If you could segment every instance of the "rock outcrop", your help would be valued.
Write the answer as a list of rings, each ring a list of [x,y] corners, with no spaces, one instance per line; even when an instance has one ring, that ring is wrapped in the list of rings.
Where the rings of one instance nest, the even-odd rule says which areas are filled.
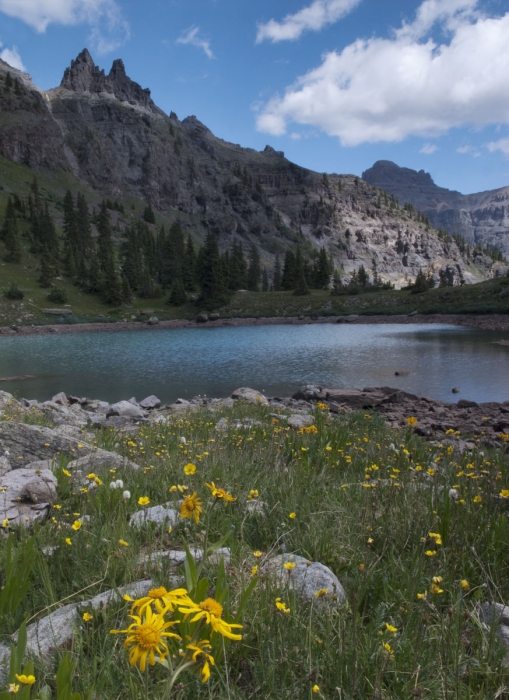
[[[362,174],[362,178],[371,185],[378,187],[395,196],[401,204],[409,203],[427,216],[434,227],[444,229],[451,234],[461,234],[467,242],[498,247],[509,258],[509,187],[467,195],[440,187],[435,184],[429,173],[400,167],[390,161],[379,161]]]

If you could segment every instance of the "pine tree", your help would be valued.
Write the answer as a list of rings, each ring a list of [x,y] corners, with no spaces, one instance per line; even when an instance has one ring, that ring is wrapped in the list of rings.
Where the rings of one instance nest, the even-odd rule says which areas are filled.
[[[201,290],[200,301],[210,308],[216,307],[225,304],[229,298],[229,294],[224,282],[220,255],[216,235],[210,231],[207,235],[204,245],[200,251],[198,265],[198,272]]]
[[[64,235],[64,263],[67,273],[73,277],[76,273],[76,260],[78,256],[78,235],[77,216],[74,204],[74,200],[71,193],[68,189],[63,201],[63,207],[64,219],[63,223]]]
[[[129,284],[129,280],[125,274],[122,274],[121,280],[122,286],[122,300],[124,304],[129,304],[132,300],[133,296],[131,288]]]
[[[187,299],[186,290],[185,291],[183,280],[180,278],[178,278],[173,285],[170,294],[169,298],[168,303],[175,306],[180,306],[186,303]]]
[[[145,208],[144,210],[143,217],[146,223],[155,224],[156,220],[155,219],[155,215],[150,204],[148,204]]]
[[[52,285],[54,277],[54,271],[51,259],[49,254],[47,251],[43,251],[40,260],[40,275],[38,279],[39,284],[44,288],[48,288]]]
[[[274,270],[272,287],[273,291],[280,291],[281,289],[282,278],[282,274],[280,262],[278,253],[276,254]]]
[[[190,292],[195,290],[197,281],[196,276],[196,255],[194,245],[190,235],[188,235],[182,269],[182,277],[185,291]]]
[[[297,275],[296,264],[295,256],[291,250],[287,250],[285,254],[281,286],[282,290],[291,290],[295,288],[296,284]]]
[[[301,252],[299,247],[295,256],[296,274],[295,286],[293,294],[297,296],[301,296],[310,294],[309,288],[307,282],[304,269],[304,264]]]
[[[171,288],[176,280],[183,277],[183,267],[186,250],[186,244],[182,228],[179,222],[175,222],[171,227],[167,237],[163,245],[163,254],[161,278],[162,283],[165,288]]]
[[[318,259],[314,273],[314,284],[317,289],[324,289],[329,287],[331,273],[329,259],[325,249],[323,246],[320,250]]]
[[[268,292],[269,290],[269,285],[267,272],[265,268],[263,268],[262,275],[262,292]]]
[[[240,241],[234,240],[230,257],[229,284],[229,289],[232,291],[236,291],[240,289],[246,289],[247,285],[247,264],[244,255],[242,244]]]
[[[259,251],[257,246],[253,243],[251,246],[249,257],[249,266],[247,276],[247,287],[249,291],[259,291],[261,277],[262,273],[261,268]]]
[[[7,203],[3,227],[1,233],[1,237],[5,244],[5,254],[4,258],[5,262],[18,263],[21,261],[21,250],[18,233],[17,219],[13,202],[11,198],[9,198]]]
[[[98,263],[101,276],[100,281],[100,289],[103,300],[107,303],[115,305],[121,303],[122,297],[120,281],[116,270],[114,249],[111,234],[111,228],[108,211],[105,202],[103,202],[98,216],[97,227],[99,233],[98,242]]]

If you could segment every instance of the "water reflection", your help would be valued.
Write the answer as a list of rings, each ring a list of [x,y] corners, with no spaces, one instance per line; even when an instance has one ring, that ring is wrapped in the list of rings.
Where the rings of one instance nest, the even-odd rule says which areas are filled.
[[[139,399],[154,392],[165,402],[196,395],[225,396],[238,386],[252,386],[273,395],[290,395],[302,383],[315,383],[334,388],[388,385],[450,401],[465,398],[478,401],[509,401],[509,347],[493,344],[495,340],[508,339],[508,334],[451,326],[429,325],[325,325],[210,328],[37,336],[0,339],[0,376],[37,375],[35,379],[0,383],[0,389],[42,401],[61,390],[75,395],[101,398],[110,401],[135,396]],[[395,377],[395,371],[409,371],[409,376]],[[458,396],[450,393],[456,385],[462,391]]]

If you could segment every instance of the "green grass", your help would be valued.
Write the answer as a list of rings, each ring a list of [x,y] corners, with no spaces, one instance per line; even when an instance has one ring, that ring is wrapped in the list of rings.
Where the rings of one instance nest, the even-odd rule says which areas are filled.
[[[503,502],[493,497],[509,486],[508,459],[504,450],[462,456],[448,449],[430,445],[410,431],[391,431],[376,415],[352,414],[336,419],[317,409],[314,418],[316,430],[304,434],[285,428],[284,421],[274,421],[266,408],[237,403],[233,410],[203,411],[175,419],[166,427],[144,427],[136,437],[105,430],[97,434],[97,446],[116,449],[144,467],[138,472],[95,470],[103,482],[96,491],[82,492],[64,475],[65,459],[57,467],[60,501],[50,520],[34,529],[39,550],[27,596],[11,618],[0,621],[3,637],[16,630],[24,618],[34,619],[61,601],[83,601],[99,592],[152,574],[161,585],[168,583],[168,570],[144,572],[136,563],[137,554],[204,543],[204,524],[185,520],[169,533],[149,526],[137,532],[128,526],[127,515],[139,509],[137,498],[148,495],[152,506],[178,497],[168,489],[180,483],[210,503],[209,481],[229,491],[238,499],[225,508],[220,502],[212,510],[207,536],[211,543],[230,533],[231,563],[227,568],[228,607],[234,614],[253,567],[281,548],[329,566],[347,590],[347,604],[321,612],[261,575],[244,613],[244,640],[228,644],[226,661],[218,662],[209,683],[202,685],[192,672],[181,675],[182,686],[171,696],[181,698],[250,698],[305,699],[313,697],[312,686],[319,685],[319,697],[355,700],[360,698],[493,700],[508,697],[509,674],[502,664],[504,650],[495,633],[479,623],[479,604],[484,601],[508,602],[507,550],[509,523]],[[77,663],[74,688],[85,694],[94,685],[97,698],[145,698],[145,678],[129,665],[120,638],[109,634],[110,629],[127,627],[128,604],[107,607],[76,629],[70,650]],[[46,683],[54,687],[55,664],[64,652],[58,649],[52,659],[36,662],[37,688]],[[216,431],[214,425],[222,418],[256,417],[261,423],[249,430]],[[148,697],[161,699],[166,671],[158,666],[147,673]],[[244,506],[251,488],[267,503],[267,517],[249,516]],[[127,502],[107,485],[113,478],[121,478],[133,497]],[[78,513],[93,516],[77,533],[69,528]],[[279,595],[291,609],[289,616],[278,611],[274,603]],[[205,567],[214,595],[218,570]],[[198,467],[195,475],[185,476],[182,468],[190,461]],[[30,536],[23,528],[14,533],[18,546]],[[39,548],[50,545],[59,547],[52,556],[43,556]],[[432,578],[440,575],[440,593],[431,593]],[[451,502],[448,489],[458,487],[461,499]],[[429,533],[439,533],[443,543],[437,547]],[[462,591],[460,581],[469,581],[470,591]],[[386,623],[398,628],[396,633],[387,632]],[[263,553],[261,560],[254,557],[256,549]],[[388,642],[393,654],[382,648]]]

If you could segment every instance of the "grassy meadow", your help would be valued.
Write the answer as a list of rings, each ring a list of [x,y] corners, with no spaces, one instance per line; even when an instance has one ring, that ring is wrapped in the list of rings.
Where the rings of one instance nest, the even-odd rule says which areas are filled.
[[[509,698],[509,669],[503,666],[505,650],[494,630],[480,623],[479,610],[482,601],[509,602],[507,498],[509,483],[507,452],[482,449],[461,455],[451,447],[429,444],[410,430],[390,430],[377,415],[354,413],[334,418],[317,406],[312,429],[292,430],[266,408],[237,402],[233,409],[199,411],[170,419],[169,425],[145,426],[135,435],[103,430],[97,433],[97,446],[125,454],[142,467],[139,471],[99,469],[85,481],[89,486],[74,482],[63,457],[55,466],[59,496],[48,520],[31,531],[20,526],[1,542],[1,605],[9,583],[5,565],[9,541],[23,565],[11,573],[18,591],[26,579],[26,594],[14,609],[4,606],[0,622],[0,633],[4,644],[25,620],[29,623],[70,602],[81,601],[80,624],[76,624],[70,645],[24,669],[36,678],[33,685],[18,684],[19,697],[46,700],[55,696],[55,674],[60,665],[59,699],[79,700],[69,692],[106,700],[155,698],[304,699],[316,697],[343,700],[409,698],[479,700]],[[198,655],[168,692],[169,668],[178,664],[186,643],[168,639],[169,661],[142,670],[130,664],[123,635],[111,634],[109,630],[125,630],[133,620],[128,617],[132,603],[125,600],[98,611],[87,608],[87,600],[105,590],[148,577],[169,591],[174,570],[140,566],[137,557],[164,550],[213,545],[220,542],[231,548],[231,561],[224,569],[210,562],[177,570],[189,592],[195,575],[194,595],[223,601],[223,620],[231,623],[242,606],[240,641],[208,632],[215,664],[207,682],[201,682],[206,656]],[[329,566],[345,587],[347,603],[321,606],[303,599],[263,574],[264,561],[283,550]],[[202,498],[198,520],[182,517],[172,529],[147,525],[138,530],[128,525],[128,516],[141,508],[175,501],[177,510],[182,497]],[[214,428],[221,417],[257,419],[251,427],[219,431]],[[266,503],[266,515],[249,514],[245,506],[250,499]],[[237,500],[228,502],[205,484],[224,490]],[[80,527],[72,526],[83,515],[91,516]],[[12,697],[5,682],[0,698]],[[122,487],[111,489],[110,482],[120,479]],[[190,629],[183,623],[169,632]],[[177,606],[172,617],[183,620]],[[68,683],[62,683],[66,663]],[[242,596],[251,584],[251,595]]]

